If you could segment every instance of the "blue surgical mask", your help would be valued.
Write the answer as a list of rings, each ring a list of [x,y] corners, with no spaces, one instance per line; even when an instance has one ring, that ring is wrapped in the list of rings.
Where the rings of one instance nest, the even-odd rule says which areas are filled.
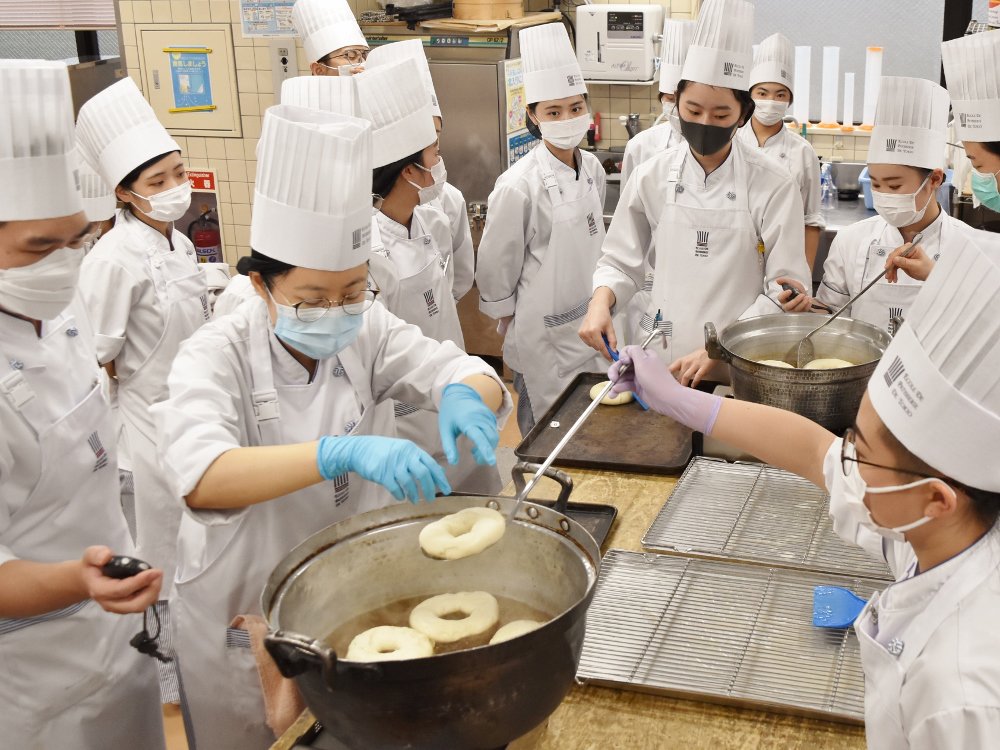
[[[974,196],[981,204],[996,212],[1000,212],[1000,192],[998,188],[997,174],[1000,174],[1000,170],[996,173],[982,173],[974,169],[971,175],[971,185]]]
[[[316,360],[329,359],[351,345],[357,337],[363,325],[364,315],[349,315],[340,307],[331,308],[318,320],[307,322],[299,321],[294,307],[274,302],[277,309],[277,319],[273,330],[277,337],[304,355]]]

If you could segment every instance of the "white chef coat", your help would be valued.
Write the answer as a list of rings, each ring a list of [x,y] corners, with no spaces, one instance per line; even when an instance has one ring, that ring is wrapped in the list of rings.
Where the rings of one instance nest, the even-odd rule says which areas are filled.
[[[50,563],[79,558],[87,546],[104,544],[118,554],[133,554],[133,547],[119,502],[118,472],[115,451],[117,429],[107,400],[106,375],[98,368],[92,333],[78,299],[57,318],[43,323],[40,337],[31,323],[0,312],[0,517],[0,564],[19,559]],[[154,661],[129,646],[130,637],[141,629],[141,617],[109,614],[89,599],[35,618],[0,619],[0,723],[3,747],[28,749],[137,747],[162,748],[164,744]]]
[[[860,221],[838,231],[824,265],[822,281],[816,295],[817,299],[837,311],[884,270],[885,258],[905,242],[900,231],[877,215]],[[894,333],[900,321],[905,320],[907,312],[923,283],[900,272],[896,284],[881,280],[844,313],[848,316],[865,321]],[[965,242],[974,242],[985,250],[1000,253],[1000,235],[976,229],[941,210],[938,217],[923,231],[922,248],[934,260]]]
[[[118,213],[115,226],[99,240],[82,264],[79,287],[95,332],[98,360],[102,363],[115,362],[120,413],[130,451],[135,491],[137,554],[151,564],[164,570],[164,598],[168,597],[173,575],[176,535],[181,512],[160,467],[154,427],[147,408],[167,395],[167,373],[181,343],[211,317],[206,275],[197,262],[193,245],[180,231],[172,230],[170,240],[123,209]]]
[[[453,295],[457,303],[471,288],[474,280],[475,255],[467,206],[464,196],[461,191],[450,183],[445,182],[441,196],[431,203],[446,213],[450,225],[452,240],[452,261],[454,269]]]
[[[767,139],[763,146],[759,145],[751,123],[749,122],[737,131],[737,138],[750,148],[759,150],[779,162],[789,173],[799,188],[804,208],[804,225],[821,228],[825,227],[825,221],[822,214],[819,158],[810,142],[794,131],[786,127],[782,127],[779,132]]]
[[[741,205],[745,205],[762,248],[758,244],[760,273],[735,275],[730,268],[716,267],[701,274],[673,280],[672,286],[686,290],[676,299],[655,301],[663,308],[664,321],[671,321],[680,314],[698,324],[672,327],[672,360],[704,347],[703,323],[711,321],[720,329],[737,319],[782,312],[776,298],[782,291],[775,279],[784,275],[807,285],[810,277],[805,257],[802,200],[788,173],[767,156],[746,148],[740,141],[734,140],[730,156],[707,177],[685,142],[641,164],[623,190],[594,275],[593,289],[606,285],[614,293],[620,310],[644,284],[647,259],[654,270],[657,284],[667,282],[663,274],[671,273],[672,258],[678,253],[698,254],[694,241],[690,247],[678,247],[677,243],[653,242],[667,198],[667,190],[673,190],[673,203],[681,208],[688,206],[704,212],[716,209],[728,212]],[[734,305],[729,296],[754,299],[751,303]],[[737,185],[737,160],[740,172],[747,176]],[[669,236],[670,227],[664,227],[663,236]]]
[[[624,153],[621,170],[622,185],[628,181],[638,166],[658,154],[684,141],[683,137],[666,118],[660,124],[639,133],[627,142]]]
[[[376,288],[380,290],[376,300],[394,312],[394,307],[398,302],[398,277],[392,264],[379,255],[372,254],[369,263],[369,288]],[[249,276],[238,274],[232,278],[216,300],[213,312],[213,319],[221,317],[231,312],[248,299],[258,298],[258,295],[251,282]]]
[[[917,559],[908,543],[891,542],[857,524],[846,508],[832,495],[830,513],[839,536],[887,561],[897,581],[875,595],[854,624],[861,644],[862,664],[866,679],[866,736],[870,750],[939,750],[943,748],[994,748],[1000,735],[1000,653],[996,647],[996,624],[1000,615],[1000,527],[996,526],[975,544],[948,561],[917,575]],[[828,490],[832,489],[834,472],[838,471],[842,439],[836,439],[829,450],[823,467]]]
[[[433,342],[377,304],[368,310],[358,339],[335,358],[320,361],[313,379],[274,336],[263,300],[249,301],[198,331],[181,349],[170,374],[170,397],[152,408],[177,497],[189,495],[218,455],[245,445],[280,444],[315,440],[324,435],[393,434],[391,414],[377,404],[396,398],[430,410],[438,407],[445,385],[482,373],[500,383],[487,363],[462,353],[454,344]],[[274,740],[265,724],[262,699],[253,656],[227,628],[236,614],[260,613],[260,594],[270,573],[285,554],[308,536],[341,519],[392,503],[385,489],[350,473],[271,501],[236,510],[209,511],[187,508],[180,526],[176,588],[170,605],[187,712],[199,747],[214,750],[266,748]],[[263,383],[253,356],[255,335],[266,336],[264,351],[272,383]],[[261,409],[260,426],[255,411],[255,390],[276,391],[276,409]],[[504,419],[512,407],[507,396],[500,417]]]

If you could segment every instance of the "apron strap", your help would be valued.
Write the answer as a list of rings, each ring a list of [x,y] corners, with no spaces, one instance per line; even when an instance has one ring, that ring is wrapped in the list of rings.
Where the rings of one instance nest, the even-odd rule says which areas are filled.
[[[266,306],[262,305],[258,318],[251,321],[249,341],[250,355],[250,369],[252,385],[252,403],[262,444],[275,444],[279,441],[277,432],[280,413],[278,398],[274,383],[269,341],[270,329],[266,322],[267,315]]]
[[[46,423],[46,417],[42,403],[22,373],[23,363],[19,361],[8,357],[0,350],[0,362],[6,360],[12,370],[0,378],[0,393],[7,399],[14,409],[22,415],[31,428],[38,434]]]
[[[554,207],[562,203],[562,194],[553,170],[543,159],[544,155],[543,153],[548,151],[543,142],[536,147],[535,152],[536,161],[538,165],[543,187],[545,188]]]

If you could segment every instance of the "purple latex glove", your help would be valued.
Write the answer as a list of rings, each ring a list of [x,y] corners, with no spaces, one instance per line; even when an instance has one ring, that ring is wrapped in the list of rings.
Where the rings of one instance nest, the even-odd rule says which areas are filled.
[[[614,384],[611,393],[616,395],[629,390],[648,404],[651,409],[665,415],[690,428],[708,435],[714,426],[722,401],[720,397],[680,385],[657,355],[638,346],[631,345],[621,349],[619,362],[612,364],[608,371],[608,377]],[[619,375],[619,368],[625,364],[632,365],[623,375]]]

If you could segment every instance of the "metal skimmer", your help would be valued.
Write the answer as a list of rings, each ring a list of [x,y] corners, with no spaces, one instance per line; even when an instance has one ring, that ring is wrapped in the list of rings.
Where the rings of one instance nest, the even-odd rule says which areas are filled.
[[[719,702],[849,722],[864,721],[864,681],[857,638],[852,629],[827,631],[812,626],[813,587],[819,583],[846,586],[868,599],[878,584],[870,580],[610,549],[603,559],[596,594],[588,612],[585,640],[577,677],[584,682],[687,698]]]
[[[777,468],[755,463],[730,463],[717,459],[697,457],[688,465],[671,495],[642,539],[642,547],[666,553],[713,559],[739,560],[767,565],[888,580],[893,580],[888,567],[858,547],[845,543],[834,533],[828,511],[830,496],[807,480]]]

